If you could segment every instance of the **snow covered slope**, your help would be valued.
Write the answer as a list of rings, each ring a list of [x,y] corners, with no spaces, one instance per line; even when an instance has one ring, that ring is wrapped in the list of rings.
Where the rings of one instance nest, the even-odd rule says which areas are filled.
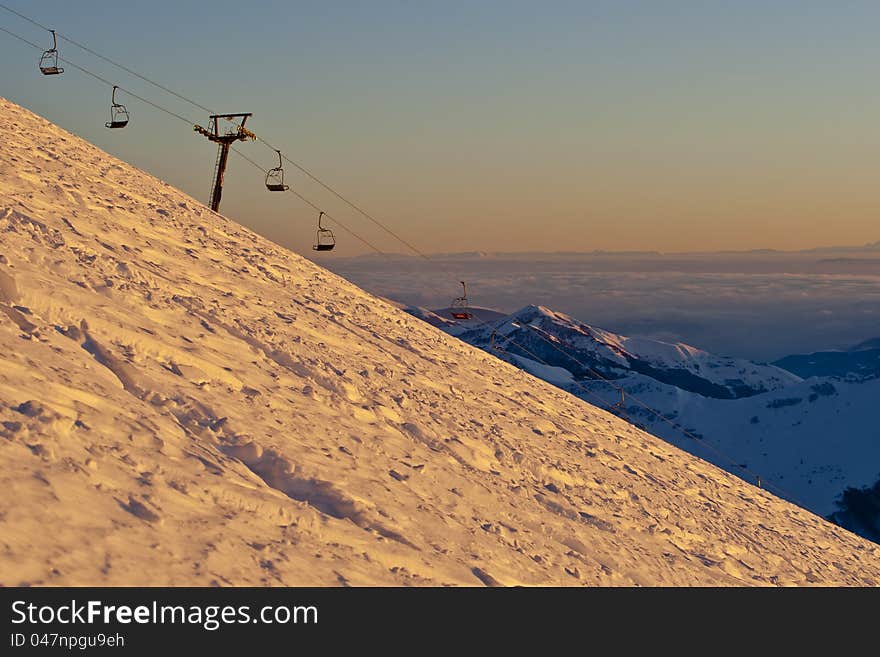
[[[869,486],[880,479],[880,425],[876,403],[880,396],[880,379],[862,381],[814,378],[780,390],[732,401],[707,398],[641,377],[632,376],[615,382],[648,406],[661,412],[671,423],[662,420],[629,397],[623,410],[627,418],[675,445],[749,479],[754,475],[763,475],[766,484],[776,486],[794,501],[825,517],[837,510],[837,502],[846,488]],[[586,385],[592,393],[612,403],[620,399],[617,391],[599,381]],[[688,437],[678,427],[683,428],[709,445]]]
[[[762,474],[766,484],[807,508],[826,517],[835,512],[844,489],[869,487],[880,479],[880,427],[876,407],[880,394],[876,349],[865,349],[787,357],[776,364],[791,363],[797,373],[828,372],[838,376],[802,379],[776,367],[714,355],[690,346],[623,337],[582,323],[543,307],[529,306],[516,313],[482,326],[449,326],[442,329],[588,401],[609,409],[621,402],[620,387],[626,392],[621,415],[639,426],[685,450],[752,481]],[[733,398],[725,395],[743,389],[747,394]],[[874,538],[878,533],[871,528],[862,534]],[[610,382],[602,382],[595,374],[600,373]],[[706,394],[721,389],[725,394]]]
[[[880,547],[867,542],[433,328],[209,210],[191,198],[6,101],[0,102],[0,389],[0,584],[246,584],[329,585],[826,584],[873,585],[880,583]]]

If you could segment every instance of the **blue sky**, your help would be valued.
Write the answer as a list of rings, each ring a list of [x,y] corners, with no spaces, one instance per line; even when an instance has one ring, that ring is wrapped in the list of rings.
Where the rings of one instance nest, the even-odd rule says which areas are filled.
[[[880,5],[869,2],[497,2],[178,2],[124,3],[2,0],[6,4],[213,109],[255,112],[252,128],[427,251],[581,249],[799,248],[834,243],[861,243],[878,240],[876,154],[880,145],[880,47],[876,38]],[[35,52],[0,32],[0,93],[206,201],[214,147],[158,112],[129,98],[132,123],[124,132],[104,130],[110,89],[72,69],[56,80],[36,73]],[[257,171],[233,159],[222,211],[285,245],[307,251],[314,212],[293,198],[265,193]],[[62,41],[62,55],[197,122],[204,114]],[[296,189],[388,251],[403,248],[317,186],[290,173]],[[1,10],[0,26],[44,44],[50,35]],[[258,144],[241,147],[269,168],[272,154]],[[362,246],[346,243],[341,253],[357,253]]]

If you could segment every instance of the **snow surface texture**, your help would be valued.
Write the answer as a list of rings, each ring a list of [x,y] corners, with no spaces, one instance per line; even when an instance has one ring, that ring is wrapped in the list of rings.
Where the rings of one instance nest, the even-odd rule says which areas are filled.
[[[205,208],[199,202],[0,98],[0,236],[0,584],[96,585],[579,585],[879,584],[880,548],[750,485],[560,390],[457,340]]]
[[[776,366],[718,356],[684,344],[668,344],[646,339],[636,340],[595,328],[543,307],[530,306],[488,324],[444,326],[440,327],[587,401],[608,408],[620,401],[620,387],[627,393],[623,410],[624,418],[687,451],[754,482],[759,475],[775,492],[825,517],[838,509],[837,502],[846,488],[870,486],[880,478],[880,429],[876,417],[880,387],[875,350],[818,353],[782,359],[779,363],[794,361],[805,380]],[[504,351],[491,351],[493,330]],[[812,371],[831,372],[842,376],[812,376]],[[594,377],[597,371],[610,380],[609,384]],[[531,354],[517,349],[523,344]]]

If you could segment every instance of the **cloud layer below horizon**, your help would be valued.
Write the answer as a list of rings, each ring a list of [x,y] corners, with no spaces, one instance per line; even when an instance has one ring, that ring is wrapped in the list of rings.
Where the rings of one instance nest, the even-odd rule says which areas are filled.
[[[434,308],[443,307],[460,292],[457,280],[468,280],[470,304],[511,312],[529,304],[543,305],[599,327],[627,335],[646,336],[669,341],[682,341],[714,352],[767,361],[791,354],[833,349],[845,349],[867,339],[880,336],[880,260],[823,257],[819,258],[768,257],[759,259],[752,256],[717,258],[636,259],[623,257],[592,258],[484,259],[427,262],[402,259],[398,261],[342,260],[329,264],[336,272],[378,295],[406,303]]]

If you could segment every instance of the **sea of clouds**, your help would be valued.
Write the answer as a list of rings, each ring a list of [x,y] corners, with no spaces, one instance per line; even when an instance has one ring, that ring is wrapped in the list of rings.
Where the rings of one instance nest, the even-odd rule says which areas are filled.
[[[435,256],[429,260],[404,257],[358,257],[321,263],[372,293],[404,303],[434,308],[446,307],[461,292],[458,280],[466,280],[471,304],[511,312],[531,303],[569,314],[584,322],[621,334],[684,342],[718,353],[768,362],[789,354],[847,348],[880,334],[880,248],[861,249],[829,249],[797,253],[763,252],[661,255],[657,254],[474,254]]]

